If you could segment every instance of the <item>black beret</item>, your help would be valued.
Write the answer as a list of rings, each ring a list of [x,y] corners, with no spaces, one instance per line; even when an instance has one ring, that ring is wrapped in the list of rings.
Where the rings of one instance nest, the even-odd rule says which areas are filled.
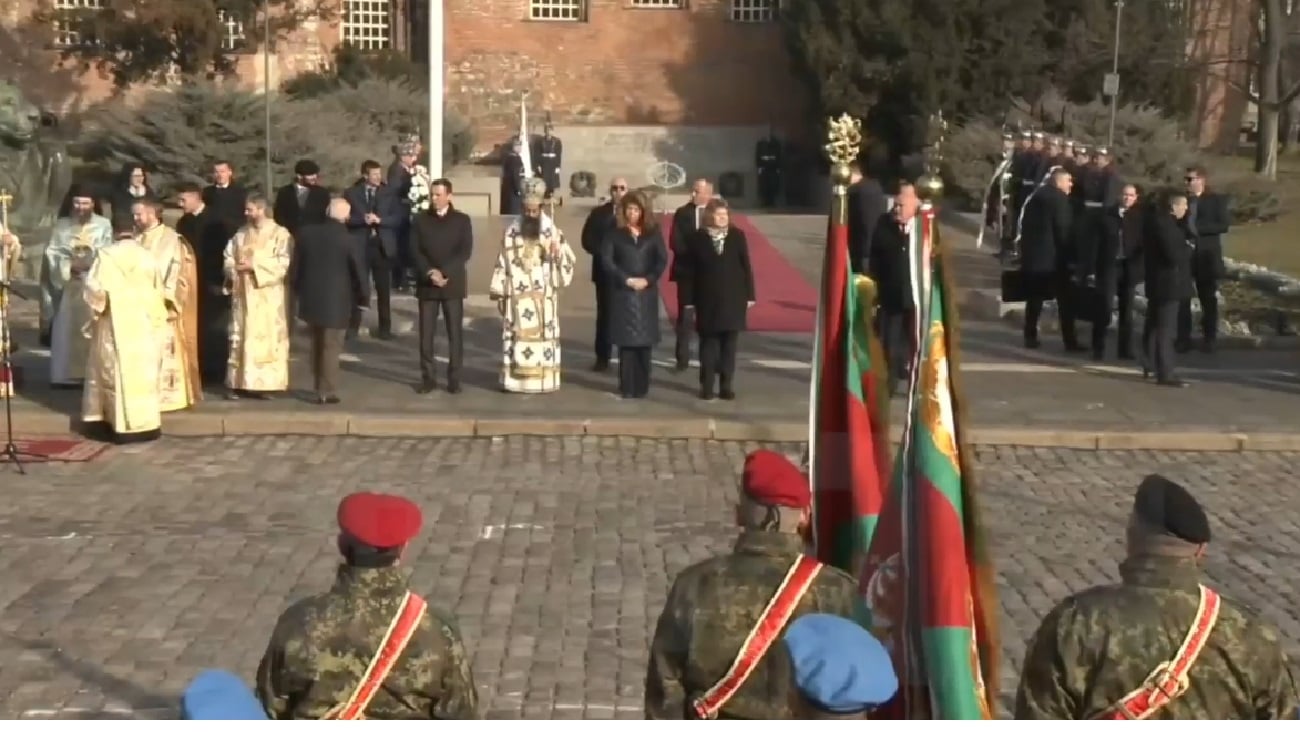
[[[319,167],[314,161],[308,160],[301,160],[296,163],[294,170],[295,175],[306,176],[318,175],[320,171]]]
[[[1184,487],[1158,474],[1151,474],[1143,479],[1136,492],[1133,512],[1145,524],[1164,533],[1194,544],[1209,543],[1211,536],[1208,518],[1200,504]]]

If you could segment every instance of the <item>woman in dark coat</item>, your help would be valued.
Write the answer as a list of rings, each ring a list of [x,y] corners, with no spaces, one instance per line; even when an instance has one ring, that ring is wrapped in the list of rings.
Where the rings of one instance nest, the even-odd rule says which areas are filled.
[[[682,256],[677,263],[678,296],[682,306],[691,309],[699,338],[700,360],[700,399],[711,400],[716,395],[725,400],[734,400],[733,382],[739,333],[747,328],[747,311],[755,302],[754,280],[745,233],[730,224],[728,204],[720,198],[709,203],[705,210],[704,227],[694,232],[687,238]]]
[[[118,231],[120,227],[125,227],[133,222],[132,206],[141,199],[156,196],[155,192],[148,184],[148,176],[145,166],[139,163],[127,163],[123,167],[109,196],[109,201],[111,208],[111,220],[114,230]]]
[[[631,191],[619,202],[617,213],[618,227],[607,235],[602,243],[600,253],[601,269],[610,280],[610,342],[619,348],[619,391],[623,398],[644,398],[649,389],[652,348],[659,342],[658,282],[668,265],[666,245],[642,195]]]

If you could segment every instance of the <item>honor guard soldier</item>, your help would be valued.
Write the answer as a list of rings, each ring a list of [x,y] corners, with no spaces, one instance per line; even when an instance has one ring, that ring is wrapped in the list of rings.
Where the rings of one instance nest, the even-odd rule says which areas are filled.
[[[1034,177],[1038,167],[1038,154],[1034,147],[1035,133],[1029,130],[1023,130],[1012,158],[1011,171],[1013,189],[1012,200],[1012,220],[1017,228],[1010,234],[1013,241],[1018,238],[1021,215],[1026,201],[1038,184]]]
[[[775,208],[780,193],[783,174],[783,147],[774,130],[769,130],[769,134],[756,144],[755,153],[759,191],[761,204],[765,208]]]
[[[1119,204],[1122,190],[1122,183],[1110,164],[1108,148],[1099,146],[1077,176],[1080,207],[1076,212],[1079,227],[1077,239],[1081,263],[1087,266],[1086,270],[1080,273],[1089,283],[1096,283],[1097,276],[1108,274],[1096,270],[1096,255],[1103,247],[1106,230],[1105,213]]]
[[[1299,698],[1277,630],[1205,585],[1201,567],[1211,534],[1206,512],[1183,487],[1159,475],[1149,475],[1139,485],[1127,529],[1127,557],[1120,566],[1121,584],[1092,588],[1065,599],[1045,617],[1029,645],[1016,698],[1016,719],[1063,720],[1295,720]]]
[[[536,169],[535,174],[544,181],[546,186],[545,197],[551,198],[560,187],[560,173],[562,165],[562,141],[553,134],[554,130],[553,126],[549,121],[545,124],[543,136],[536,141],[532,157]]]
[[[783,639],[791,664],[792,679],[792,718],[800,720],[864,720],[875,709],[892,699],[898,690],[898,682],[889,653],[873,635],[851,620],[826,614],[810,614],[792,622]]]
[[[646,679],[644,711],[647,719],[790,719],[790,677],[787,660],[780,654],[767,655],[790,620],[815,612],[853,618],[860,607],[856,583],[851,576],[803,554],[809,532],[811,492],[807,478],[785,456],[761,449],[746,457],[736,518],[743,530],[732,552],[688,567],[676,577],[654,633]]]
[[[478,714],[478,700],[468,658],[456,626],[450,616],[427,606],[423,599],[409,590],[407,577],[398,565],[408,542],[417,535],[423,519],[417,506],[403,498],[386,494],[358,493],[345,497],[338,506],[338,546],[344,560],[331,590],[295,603],[279,618],[257,673],[257,693],[271,719],[395,720],[474,719]]]

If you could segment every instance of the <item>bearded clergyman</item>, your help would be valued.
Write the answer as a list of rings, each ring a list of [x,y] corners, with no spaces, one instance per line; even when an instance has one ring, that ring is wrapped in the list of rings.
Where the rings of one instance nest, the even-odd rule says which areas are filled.
[[[198,358],[198,300],[199,284],[196,256],[191,246],[175,230],[161,222],[162,204],[157,199],[147,198],[134,204],[132,210],[140,245],[152,254],[163,283],[168,317],[162,338],[163,360],[160,372],[160,402],[162,413],[187,409],[202,399],[200,372]]]
[[[91,325],[93,314],[84,295],[86,275],[90,270],[99,249],[112,243],[112,227],[108,219],[95,213],[95,199],[86,187],[75,183],[68,191],[44,253],[53,305],[50,352],[50,383],[56,387],[77,387],[84,381],[89,354]]]
[[[575,255],[558,227],[542,210],[542,191],[532,191],[524,198],[522,215],[516,218],[505,233],[502,250],[497,259],[490,286],[490,297],[497,302],[502,318],[503,360],[500,385],[505,392],[530,394],[552,392],[559,389],[561,380],[560,325],[558,315],[558,291],[571,283],[576,261]]]
[[[288,390],[290,343],[286,295],[286,280],[291,261],[292,238],[287,229],[274,222],[265,197],[254,195],[248,197],[245,212],[247,222],[228,243],[224,255],[226,290],[231,296],[230,354],[226,378],[227,398],[233,400],[245,396],[268,399],[275,393]]]

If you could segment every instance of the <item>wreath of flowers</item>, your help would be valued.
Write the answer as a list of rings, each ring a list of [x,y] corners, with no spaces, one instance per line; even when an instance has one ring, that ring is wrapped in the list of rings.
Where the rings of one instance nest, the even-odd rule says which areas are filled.
[[[408,203],[413,214],[418,214],[428,209],[430,203],[432,179],[427,169],[423,166],[416,165],[411,175],[411,182],[408,193]]]

